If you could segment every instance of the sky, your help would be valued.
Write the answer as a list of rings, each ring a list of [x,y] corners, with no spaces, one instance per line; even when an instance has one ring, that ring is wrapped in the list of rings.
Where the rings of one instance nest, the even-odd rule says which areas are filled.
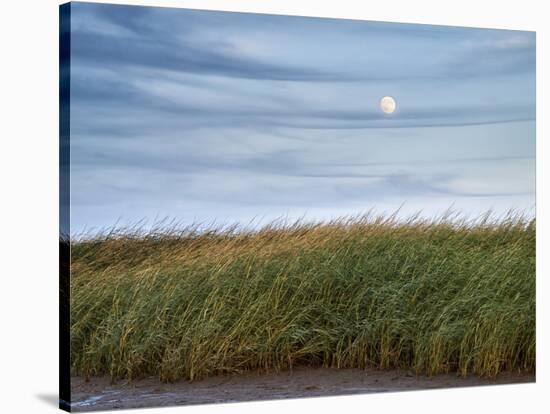
[[[343,215],[392,212],[399,208],[402,215],[417,212],[426,217],[437,217],[450,207],[472,217],[491,209],[498,215],[513,209],[535,214],[535,32],[527,32],[348,20],[83,3],[71,5],[71,234],[91,233],[115,225],[126,225],[142,220],[149,224],[167,217],[185,225],[193,222],[211,225],[263,223],[276,219],[326,220]],[[395,113],[387,115],[380,110],[379,100],[388,94],[398,102]]]

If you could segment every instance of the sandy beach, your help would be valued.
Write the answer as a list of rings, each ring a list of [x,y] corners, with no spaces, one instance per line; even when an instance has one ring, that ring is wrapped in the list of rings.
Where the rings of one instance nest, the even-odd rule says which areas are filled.
[[[87,381],[80,377],[72,377],[72,411],[89,411],[164,406],[239,402],[257,400],[266,400],[390,392],[488,385],[494,385],[535,382],[535,374],[520,374],[504,373],[493,379],[471,376],[464,378],[453,374],[439,375],[430,377],[416,376],[413,372],[393,370],[375,370],[314,368],[300,367],[288,372],[266,374],[253,372],[241,374],[221,375],[194,382],[180,381],[173,383],[160,383],[156,377],[132,381],[122,381],[112,384],[108,377],[95,377]]]

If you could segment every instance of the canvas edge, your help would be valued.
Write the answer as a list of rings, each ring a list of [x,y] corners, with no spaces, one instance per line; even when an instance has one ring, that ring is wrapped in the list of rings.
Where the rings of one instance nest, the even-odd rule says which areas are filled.
[[[71,412],[70,354],[70,62],[71,40],[71,2],[59,5],[59,408],[66,411]]]

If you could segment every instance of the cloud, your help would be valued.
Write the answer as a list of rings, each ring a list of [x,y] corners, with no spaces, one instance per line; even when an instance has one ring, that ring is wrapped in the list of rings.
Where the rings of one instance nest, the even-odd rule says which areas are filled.
[[[495,205],[500,208],[529,205],[534,202],[535,43],[534,33],[355,21],[75,3],[73,13],[71,84],[71,174],[73,229],[113,224],[119,216],[132,220],[161,214],[187,219],[245,221],[257,215],[269,217],[310,213],[317,217],[360,212],[379,206],[390,209],[405,202],[428,209],[456,202],[473,212]],[[378,111],[378,99],[387,94],[397,97],[398,110],[391,118]]]
[[[167,128],[225,128],[237,125],[275,128],[277,127],[307,129],[357,129],[479,125],[522,121],[535,119],[535,107],[527,104],[487,103],[458,103],[441,107],[439,99],[434,99],[434,104],[426,107],[425,103],[430,101],[429,92],[419,101],[422,106],[399,109],[395,117],[388,117],[379,111],[376,100],[369,109],[356,109],[363,104],[360,96],[352,96],[346,91],[333,86],[324,89],[335,98],[322,103],[306,94],[309,88],[284,89],[284,84],[265,82],[260,84],[253,82],[243,82],[241,90],[215,79],[210,82],[204,77],[176,81],[163,78],[162,73],[150,80],[153,74],[134,73],[118,76],[110,72],[89,73],[84,69],[80,69],[80,74],[74,75],[73,92],[75,107],[85,113],[77,127],[90,132],[116,134],[122,136],[132,135],[145,129],[157,129],[163,125]],[[134,121],[126,121],[129,115]]]
[[[251,79],[321,82],[371,82],[405,80],[430,81],[443,80],[447,82],[466,77],[534,71],[534,33],[524,32],[503,33],[503,31],[355,21],[336,19],[305,19],[296,17],[127,6],[75,4],[73,42],[77,46],[74,51],[87,63],[101,62],[101,66],[122,69],[133,66],[190,73]],[[396,64],[387,65],[389,55]],[[378,70],[379,65],[384,65],[384,71]],[[216,26],[215,32],[207,29]]]

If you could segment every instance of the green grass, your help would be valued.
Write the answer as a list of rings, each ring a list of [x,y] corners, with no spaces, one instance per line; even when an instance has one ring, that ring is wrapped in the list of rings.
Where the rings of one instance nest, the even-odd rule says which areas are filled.
[[[73,375],[110,375],[113,379],[158,376],[162,381],[191,380],[221,373],[250,370],[277,371],[303,365],[343,368],[350,367],[404,368],[428,375],[446,372],[494,376],[503,371],[535,371],[535,222],[517,216],[497,221],[482,220],[472,223],[456,220],[425,221],[414,219],[403,223],[390,218],[370,218],[366,216],[338,220],[322,224],[271,225],[255,231],[222,230],[200,231],[189,228],[180,232],[163,230],[147,233],[121,231],[72,242],[71,259],[71,360]]]

